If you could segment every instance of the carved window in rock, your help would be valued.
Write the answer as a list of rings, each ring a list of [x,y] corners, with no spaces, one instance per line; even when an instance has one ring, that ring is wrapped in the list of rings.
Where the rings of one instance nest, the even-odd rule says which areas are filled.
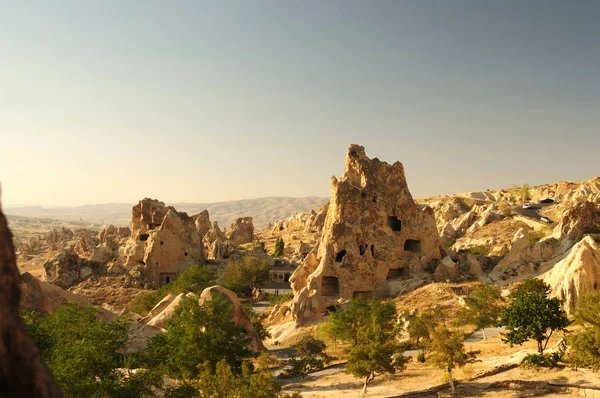
[[[407,271],[406,268],[398,268],[396,269],[389,269],[387,275],[386,279],[388,280],[393,279],[399,278],[404,276],[407,275]]]
[[[321,293],[322,296],[339,296],[339,283],[337,277],[329,276],[322,276]]]
[[[342,262],[346,254],[346,250],[344,249],[343,249],[337,253],[336,256],[335,261],[338,262]]]
[[[394,231],[396,232],[400,232],[402,228],[402,224],[401,220],[399,220],[397,216],[388,216],[387,219],[387,223],[390,228]]]
[[[160,273],[159,278],[159,285],[162,286],[172,283],[177,278],[177,274],[175,273]]]
[[[417,253],[421,251],[421,244],[420,240],[408,239],[407,239],[404,244],[404,250],[406,251],[415,252]]]
[[[140,234],[139,239],[139,240],[143,242],[147,241],[148,237],[149,239],[149,234]]]

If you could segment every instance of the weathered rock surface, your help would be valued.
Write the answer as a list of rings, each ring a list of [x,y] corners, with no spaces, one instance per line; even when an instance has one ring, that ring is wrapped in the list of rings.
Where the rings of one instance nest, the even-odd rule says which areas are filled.
[[[19,309],[21,294],[19,272],[17,268],[12,236],[8,228],[5,216],[0,210],[0,347],[0,398],[15,398],[20,397],[43,398],[61,398],[63,395],[52,375],[43,362],[38,350],[27,334],[24,326],[19,315]]]
[[[600,286],[600,245],[590,236],[586,236],[572,248],[568,256],[559,262],[549,271],[540,277],[552,288],[551,297],[557,297],[563,301],[565,310],[569,313],[575,308],[578,298],[582,295],[588,292],[597,290]]]
[[[42,281],[51,283],[66,289],[95,273],[101,272],[101,264],[80,258],[76,251],[70,248],[66,248],[44,263],[44,271],[42,277]]]
[[[228,238],[233,244],[238,245],[253,242],[254,240],[254,230],[253,221],[252,217],[240,217],[231,225],[229,233]]]
[[[125,266],[142,284],[148,284],[152,286],[158,286],[175,279],[181,272],[204,259],[202,240],[209,226],[208,214],[203,212],[196,216],[191,217],[184,213],[177,212],[173,207],[168,207],[162,202],[146,198],[140,201],[132,210],[132,222],[133,226],[132,235],[122,253],[126,257]]]
[[[440,240],[431,208],[421,211],[409,192],[402,163],[397,162],[392,165],[367,157],[362,146],[352,145],[348,150],[344,175],[341,179],[331,178],[331,199],[320,242],[306,257],[303,265],[297,269],[291,279],[295,296],[292,306],[293,317],[298,323],[319,316],[325,308],[358,295],[380,294],[386,291],[386,280],[402,277],[408,278],[421,275],[432,260],[440,258]]]

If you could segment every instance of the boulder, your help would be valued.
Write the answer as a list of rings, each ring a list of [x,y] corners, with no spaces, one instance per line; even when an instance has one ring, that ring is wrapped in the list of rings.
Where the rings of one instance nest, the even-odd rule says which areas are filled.
[[[243,217],[237,219],[231,226],[229,231],[228,240],[232,241],[233,244],[238,245],[249,243],[254,241],[254,230],[253,221],[252,217]]]
[[[436,282],[440,282],[455,281],[458,277],[459,274],[458,269],[458,263],[456,263],[448,256],[442,260],[436,268],[433,275]]]
[[[101,270],[97,263],[80,258],[76,251],[70,248],[66,248],[45,262],[43,266],[44,270],[42,276],[42,281],[49,282],[66,289],[81,281],[95,272],[100,272]]]
[[[402,163],[397,162],[392,165],[366,156],[364,148],[357,145],[351,145],[348,151],[344,175],[339,179],[333,177],[331,181],[331,199],[319,244],[307,255],[303,265],[298,268],[290,279],[295,296],[292,306],[293,319],[298,323],[317,317],[328,307],[358,295],[373,295],[382,294],[387,291],[386,280],[415,277],[423,273],[431,261],[440,258],[440,240],[431,208],[421,210],[414,201],[408,189]]]
[[[559,262],[549,271],[540,277],[551,286],[551,297],[558,297],[564,304],[564,308],[569,314],[575,308],[578,298],[588,292],[597,290],[600,286],[600,246],[591,236],[586,236],[572,248],[568,256]]]

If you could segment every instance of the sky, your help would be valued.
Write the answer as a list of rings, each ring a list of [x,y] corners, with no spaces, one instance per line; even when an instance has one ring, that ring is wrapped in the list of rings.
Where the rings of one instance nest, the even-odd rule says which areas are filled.
[[[329,196],[330,177],[342,175],[347,147],[352,143],[364,145],[368,156],[404,164],[409,186],[414,197],[556,182],[586,180],[600,174],[600,1],[511,0],[281,1],[88,0],[0,1],[0,179],[3,205],[67,206],[113,202],[134,202],[147,196],[170,202],[210,202],[271,196]]]

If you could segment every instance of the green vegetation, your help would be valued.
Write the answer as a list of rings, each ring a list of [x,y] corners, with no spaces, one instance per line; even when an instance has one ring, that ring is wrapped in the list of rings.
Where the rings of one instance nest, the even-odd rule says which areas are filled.
[[[545,235],[546,234],[542,231],[529,231],[527,236],[530,243],[534,244],[541,240]]]
[[[336,333],[338,338],[351,344],[346,350],[348,355],[348,360],[345,371],[359,378],[364,378],[364,384],[361,396],[365,396],[368,384],[378,375],[386,373],[391,374],[404,369],[404,358],[402,354],[401,347],[396,340],[397,331],[396,322],[397,313],[394,303],[382,301],[374,298],[367,301],[361,298],[355,298],[349,304],[347,310],[339,309],[330,315],[331,324],[329,328],[330,333]]]
[[[79,308],[74,304],[69,304],[45,317],[39,317],[35,312],[23,314],[23,319],[30,335],[39,349],[45,362],[54,375],[65,395],[72,398],[85,397],[95,397],[99,398],[110,397],[153,397],[152,388],[162,383],[162,377],[157,372],[141,370],[135,372],[123,371],[119,369],[133,366],[130,359],[123,354],[128,342],[129,326],[127,318],[117,318],[109,323],[96,317],[96,311],[93,307]]]
[[[499,325],[507,328],[508,332],[503,341],[511,346],[515,344],[519,345],[531,339],[538,342],[538,352],[542,355],[554,331],[564,331],[569,324],[568,318],[561,306],[561,301],[556,298],[549,299],[550,287],[540,279],[532,278],[527,280],[516,289],[510,296],[511,301],[509,307],[502,310]]]
[[[575,313],[575,319],[576,323],[583,325],[583,329],[568,338],[568,342],[571,347],[567,357],[568,361],[577,367],[590,367],[595,371],[600,370],[600,304],[600,292],[590,292],[580,297]]]
[[[221,278],[222,285],[238,294],[242,294],[249,298],[252,294],[253,290],[258,288],[264,283],[269,280],[269,264],[267,259],[256,256],[247,255],[239,260],[230,261],[225,269]]]
[[[454,240],[455,241],[444,242],[442,243],[442,247],[445,249],[449,249],[454,245],[456,241]]]
[[[295,347],[297,351],[295,355],[291,356],[289,360],[290,368],[285,372],[290,375],[302,375],[319,370],[323,369],[332,359],[329,355],[324,352],[326,345],[322,340],[317,339],[310,335],[306,335],[299,341]]]
[[[463,342],[464,334],[458,331],[452,332],[446,326],[441,325],[434,330],[432,339],[429,346],[430,352],[429,360],[442,369],[446,370],[453,395],[455,392],[455,386],[452,374],[452,370],[457,367],[461,367],[470,362],[475,358],[476,352],[465,352],[465,348]]]
[[[409,335],[409,340],[414,348],[424,350],[431,341],[434,331],[440,323],[443,323],[443,315],[439,307],[427,309],[420,315],[416,312],[403,314],[404,318],[408,323],[406,331]]]
[[[480,256],[486,256],[488,252],[488,248],[486,246],[478,245],[480,246],[475,246],[469,247],[463,250],[466,254]]]
[[[185,380],[196,379],[200,376],[202,365],[214,373],[219,362],[223,359],[231,367],[231,371],[237,374],[241,373],[244,361],[252,357],[253,353],[247,348],[248,340],[245,329],[232,321],[233,311],[231,304],[217,295],[200,307],[197,299],[189,298],[184,299],[175,310],[173,317],[164,324],[169,333],[160,333],[150,339],[147,351],[148,361],[151,366],[172,377]]]
[[[269,295],[268,299],[271,306],[274,306],[290,300],[294,297],[293,293],[285,293],[287,294],[277,295],[279,296],[273,295]]]
[[[545,353],[547,354],[529,354],[524,357],[520,364],[521,367],[530,368],[539,368],[543,367],[548,368],[553,368],[557,366],[561,356],[557,353],[550,353],[552,354]]]
[[[189,268],[179,275],[177,279],[171,283],[163,286],[155,291],[148,293],[144,292],[135,297],[128,306],[128,310],[144,316],[162,299],[168,294],[172,293],[176,294],[192,292],[199,294],[206,288],[216,284],[216,276],[207,265],[197,265]]]
[[[274,254],[275,257],[279,257],[283,255],[284,254],[285,244],[282,238],[280,236],[276,241],[275,245]]]
[[[467,324],[472,324],[478,329],[482,329],[484,341],[486,339],[485,328],[496,324],[500,316],[502,299],[500,289],[492,284],[485,283],[474,290],[465,299],[466,306],[461,309],[457,315],[456,325]]]
[[[529,185],[528,184],[524,184],[520,189],[520,194],[522,198],[523,201],[527,201],[531,200],[531,189]]]

